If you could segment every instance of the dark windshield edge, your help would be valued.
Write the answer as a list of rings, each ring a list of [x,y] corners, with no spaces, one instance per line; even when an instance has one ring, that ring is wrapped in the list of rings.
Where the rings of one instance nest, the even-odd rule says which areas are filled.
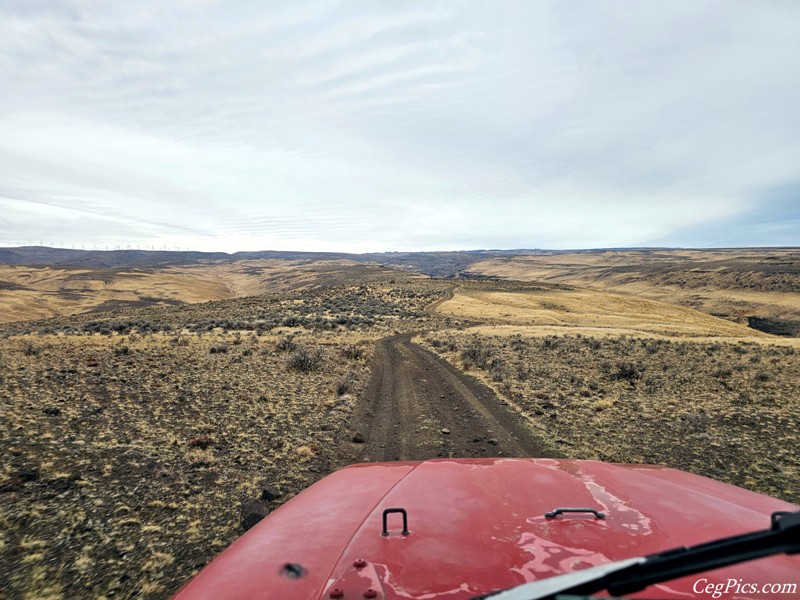
[[[595,568],[546,579],[478,597],[473,600],[547,600],[563,594],[587,595],[605,590],[616,596],[639,591],[650,585],[685,576],[777,554],[800,554],[800,511],[796,512],[775,514],[770,529],[720,539],[690,547],[683,547],[635,559],[629,559]]]

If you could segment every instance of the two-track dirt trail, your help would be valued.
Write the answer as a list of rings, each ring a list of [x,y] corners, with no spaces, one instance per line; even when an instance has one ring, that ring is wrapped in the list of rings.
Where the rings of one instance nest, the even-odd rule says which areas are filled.
[[[553,452],[542,443],[524,423],[524,418],[506,405],[487,387],[411,341],[414,334],[404,334],[382,339],[377,343],[371,377],[363,401],[354,415],[352,427],[366,439],[359,458],[364,461],[416,460],[440,457],[553,456]]]

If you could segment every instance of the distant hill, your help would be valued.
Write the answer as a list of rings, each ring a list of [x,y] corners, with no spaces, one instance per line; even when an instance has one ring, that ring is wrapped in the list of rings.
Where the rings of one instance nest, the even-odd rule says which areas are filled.
[[[224,260],[231,256],[224,253],[182,252],[130,250],[118,250],[110,251],[66,249],[37,246],[0,248],[0,264],[34,266],[40,265],[55,266],[66,266],[100,268],[114,268],[132,266],[138,267],[172,265],[192,264],[205,260]]]
[[[319,252],[266,251],[233,253],[127,250],[101,251],[35,247],[0,248],[0,323],[157,304],[170,305],[211,301],[263,294],[286,289],[299,289],[378,276],[390,280],[426,276],[459,279],[507,280],[563,284],[682,305],[770,333],[792,337],[800,335],[800,248],[678,249],[653,248],[565,250],[484,250],[441,252],[395,252],[358,254]]]
[[[238,252],[231,254],[218,252],[124,250],[103,251],[66,249],[36,246],[0,248],[0,264],[32,266],[41,265],[98,268],[151,267],[166,266],[185,266],[207,262],[236,262],[246,260],[306,260],[310,261],[329,260],[348,260],[414,271],[436,277],[453,277],[476,262],[496,257],[547,254],[554,251],[528,250],[486,250],[443,252],[395,252],[354,254],[344,253],[277,251]]]

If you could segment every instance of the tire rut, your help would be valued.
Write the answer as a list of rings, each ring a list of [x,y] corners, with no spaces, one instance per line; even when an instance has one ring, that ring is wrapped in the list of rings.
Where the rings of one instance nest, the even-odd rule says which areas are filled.
[[[411,341],[416,332],[378,340],[372,366],[372,375],[361,404],[357,410],[350,425],[366,439],[358,455],[361,461],[421,460],[439,457],[496,457],[557,456],[528,428],[524,418],[500,400],[490,388],[458,370],[442,359]]]

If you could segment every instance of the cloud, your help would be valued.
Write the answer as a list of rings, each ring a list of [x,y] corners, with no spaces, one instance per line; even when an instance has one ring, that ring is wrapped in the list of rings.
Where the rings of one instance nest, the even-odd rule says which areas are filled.
[[[753,200],[746,205],[740,213],[734,216],[717,218],[697,225],[686,226],[670,234],[671,244],[687,247],[715,246],[720,247],[730,246],[730,231],[736,231],[738,246],[797,246],[800,238],[800,183],[797,179],[750,192]]]
[[[176,245],[212,250],[268,249],[409,250],[491,247],[575,247],[669,245],[797,244],[800,236],[796,212],[796,165],[800,163],[800,81],[794,74],[800,50],[800,6],[793,2],[606,3],[585,2],[431,3],[298,2],[282,7],[267,3],[179,2],[58,3],[41,1],[0,4],[0,80],[0,240],[37,239],[52,231],[62,243]],[[771,190],[790,189],[779,201]]]

